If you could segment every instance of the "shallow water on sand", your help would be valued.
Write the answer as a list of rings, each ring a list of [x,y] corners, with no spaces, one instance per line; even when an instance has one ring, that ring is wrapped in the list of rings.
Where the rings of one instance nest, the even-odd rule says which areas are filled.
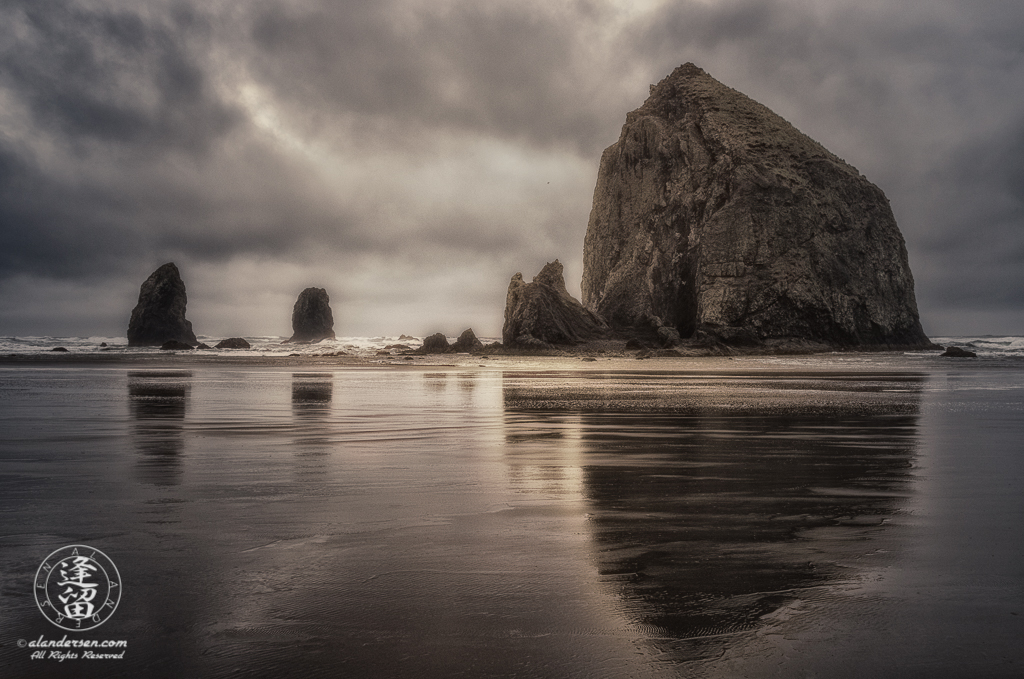
[[[738,370],[568,370],[556,360],[537,370],[463,367],[295,369],[197,366],[165,369],[47,366],[0,368],[0,664],[4,676],[302,676],[445,677],[1018,676],[1024,673],[1024,534],[1024,373],[913,365],[848,371],[772,361]],[[88,544],[111,556],[124,580],[121,603],[107,622],[90,632],[63,632],[43,618],[33,598],[33,578],[47,553],[69,544]],[[129,645],[122,660],[33,660],[17,641],[45,639],[125,639]]]

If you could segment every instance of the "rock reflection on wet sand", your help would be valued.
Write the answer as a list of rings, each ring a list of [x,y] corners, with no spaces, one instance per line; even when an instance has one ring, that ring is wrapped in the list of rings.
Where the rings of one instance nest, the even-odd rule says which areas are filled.
[[[188,371],[148,371],[128,371],[128,403],[133,424],[133,436],[138,452],[138,473],[142,481],[156,485],[175,485],[180,482],[180,458],[184,451],[184,426],[192,373]]]
[[[317,373],[304,372],[292,374],[292,406],[297,416],[324,414],[328,410],[333,396],[333,373]]]
[[[819,595],[822,587],[855,582],[867,575],[860,560],[880,550],[889,556],[864,561],[871,569],[892,561],[897,543],[883,535],[887,521],[899,512],[913,489],[912,468],[917,445],[919,398],[924,379],[921,375],[873,375],[864,380],[826,374],[777,376],[769,383],[755,375],[703,376],[590,374],[566,394],[555,375],[514,376],[505,382],[510,465],[556,464],[558,451],[545,443],[571,442],[588,511],[588,522],[599,579],[621,602],[621,612],[667,656],[685,663],[719,656],[733,633],[751,631],[770,623],[775,612]],[[775,401],[768,416],[758,414],[766,390]],[[779,391],[800,394],[794,399],[778,399]],[[837,392],[846,392],[853,398],[835,399]],[[714,381],[712,398],[704,397]]]

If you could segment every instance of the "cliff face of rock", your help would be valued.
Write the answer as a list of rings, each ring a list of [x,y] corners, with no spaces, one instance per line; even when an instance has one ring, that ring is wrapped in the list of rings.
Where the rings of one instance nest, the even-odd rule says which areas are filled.
[[[192,329],[192,325],[185,317],[187,298],[185,286],[174,263],[167,263],[160,267],[142,284],[137,305],[132,312],[127,333],[129,346],[160,346],[169,341],[176,341],[193,347],[199,343]]]
[[[531,283],[525,283],[521,273],[516,273],[511,280],[507,295],[503,329],[503,344],[507,347],[529,347],[541,344],[572,344],[601,336],[607,330],[604,321],[588,310],[567,292],[563,275],[563,265],[556,259],[544,267]]]
[[[318,342],[324,339],[331,339],[335,338],[333,315],[329,304],[330,300],[327,291],[322,288],[315,288],[311,287],[303,290],[298,297],[293,309],[292,318],[293,336],[287,341],[292,342]]]
[[[776,338],[800,338],[840,346],[929,344],[919,320],[905,244],[884,193],[853,168],[762,105],[716,81],[694,65],[686,63],[657,85],[643,106],[628,114],[619,139],[603,153],[584,249],[583,303],[615,327],[674,328],[684,337],[706,334],[732,344],[757,344]]]

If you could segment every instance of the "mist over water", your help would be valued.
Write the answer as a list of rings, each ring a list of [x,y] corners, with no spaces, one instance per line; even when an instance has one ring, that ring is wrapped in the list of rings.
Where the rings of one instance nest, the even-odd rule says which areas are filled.
[[[4,615],[0,620],[0,663],[20,676],[518,676],[563,677],[787,676],[811,671],[834,676],[1009,676],[1024,660],[1020,647],[1024,542],[1013,528],[1024,516],[1019,438],[1024,432],[1024,380],[1019,372],[965,368],[847,370],[766,367],[755,370],[576,370],[554,360],[545,371],[450,366],[328,369],[73,367],[0,367],[0,566]],[[122,601],[109,622],[79,637],[130,641],[122,661],[32,661],[15,640],[63,636],[36,608],[31,582],[41,560],[56,548],[77,542],[98,547],[115,561],[125,583]]]

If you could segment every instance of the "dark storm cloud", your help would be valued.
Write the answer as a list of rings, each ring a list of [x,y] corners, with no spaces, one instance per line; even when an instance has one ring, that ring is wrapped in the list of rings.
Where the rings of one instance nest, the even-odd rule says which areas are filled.
[[[921,240],[922,258],[931,262],[934,269],[933,292],[944,304],[956,308],[1024,308],[1024,117],[997,137],[985,137],[956,150],[948,161],[926,176],[930,182],[941,190],[934,193],[927,214],[933,225]]]
[[[251,190],[249,204],[240,204],[238,196],[222,196],[191,183],[183,184],[118,176],[114,184],[82,178],[75,182],[63,182],[0,146],[0,266],[0,278],[29,273],[58,279],[135,271],[134,260],[150,261],[149,253],[191,253],[201,260],[215,261],[228,259],[240,252],[271,255],[306,245],[307,234],[296,233],[295,224],[329,232],[333,237],[346,231],[347,215],[309,201],[300,201],[291,196]],[[368,238],[350,238],[347,245],[366,248],[374,245]]]
[[[320,205],[283,157],[252,139],[251,124],[216,81],[224,61],[249,74],[281,110],[295,116],[294,127],[308,133],[310,124],[337,125],[339,116],[355,115],[352,144],[358,153],[394,147],[413,158],[438,152],[429,145],[418,150],[416,138],[433,138],[439,128],[526,139],[528,143],[592,144],[593,117],[586,108],[566,105],[575,92],[563,69],[573,67],[571,27],[507,8],[471,9],[455,7],[440,16],[407,10],[397,3],[340,3],[258,6],[252,16],[241,10],[224,17],[182,4],[111,7],[70,2],[7,4],[2,17],[12,28],[0,52],[1,84],[27,110],[32,126],[25,135],[46,142],[68,156],[65,173],[43,169],[32,148],[0,147],[8,171],[0,188],[6,197],[2,210],[7,255],[1,259],[0,275],[27,272],[49,275],[78,275],[88,268],[108,270],[112,260],[172,248],[205,260],[223,259],[240,252],[281,253],[303,247],[311,238],[352,252],[388,246],[408,233],[390,233],[365,215],[362,221],[337,205]],[[212,169],[224,146],[234,142],[258,148]],[[168,165],[182,162],[212,182],[179,181]],[[458,247],[485,246],[497,240],[477,228],[474,238],[451,237]],[[216,181],[233,179],[247,187],[232,194]],[[428,242],[446,238],[419,228]],[[91,166],[108,175],[97,180]],[[507,228],[496,239],[510,241]]]
[[[0,147],[0,267],[0,279],[16,273],[29,272],[56,277],[88,276],[93,272],[114,266],[117,259],[127,256],[138,247],[138,237],[129,230],[112,226],[103,216],[116,208],[100,197],[83,195],[73,187],[59,184],[6,149]]]
[[[8,3],[3,14],[9,37],[0,56],[0,69],[5,87],[22,94],[38,124],[54,127],[69,137],[89,141],[143,146],[150,152],[163,148],[179,148],[193,152],[205,150],[212,140],[225,133],[240,117],[212,94],[201,64],[211,34],[206,20],[182,4],[164,15],[153,17],[122,10],[84,8],[73,2],[32,2]]]
[[[161,16],[57,1],[5,3],[0,14],[5,29],[0,48],[0,87],[7,96],[9,111],[21,109],[25,112],[0,139],[0,279],[21,273],[58,278],[100,275],[123,270],[126,259],[150,249],[154,235],[147,220],[155,212],[170,210],[187,218],[189,208],[202,200],[201,196],[175,194],[175,186],[142,186],[136,173],[142,168],[161,163],[167,153],[204,154],[214,140],[228,132],[240,119],[236,110],[220,101],[212,92],[201,65],[209,31],[198,16],[182,5]]]
[[[595,71],[586,31],[602,19],[600,7],[585,2],[552,4],[558,11],[545,11],[529,3],[454,3],[437,12],[414,11],[401,1],[374,3],[302,3],[299,10],[288,5],[272,5],[253,18],[252,37],[260,52],[253,62],[261,77],[283,96],[314,107],[317,115],[329,115],[332,110],[383,116],[404,125],[447,127],[519,139],[529,144],[566,146],[591,153],[608,145],[605,121],[611,113],[599,104],[620,94],[615,73]]]

